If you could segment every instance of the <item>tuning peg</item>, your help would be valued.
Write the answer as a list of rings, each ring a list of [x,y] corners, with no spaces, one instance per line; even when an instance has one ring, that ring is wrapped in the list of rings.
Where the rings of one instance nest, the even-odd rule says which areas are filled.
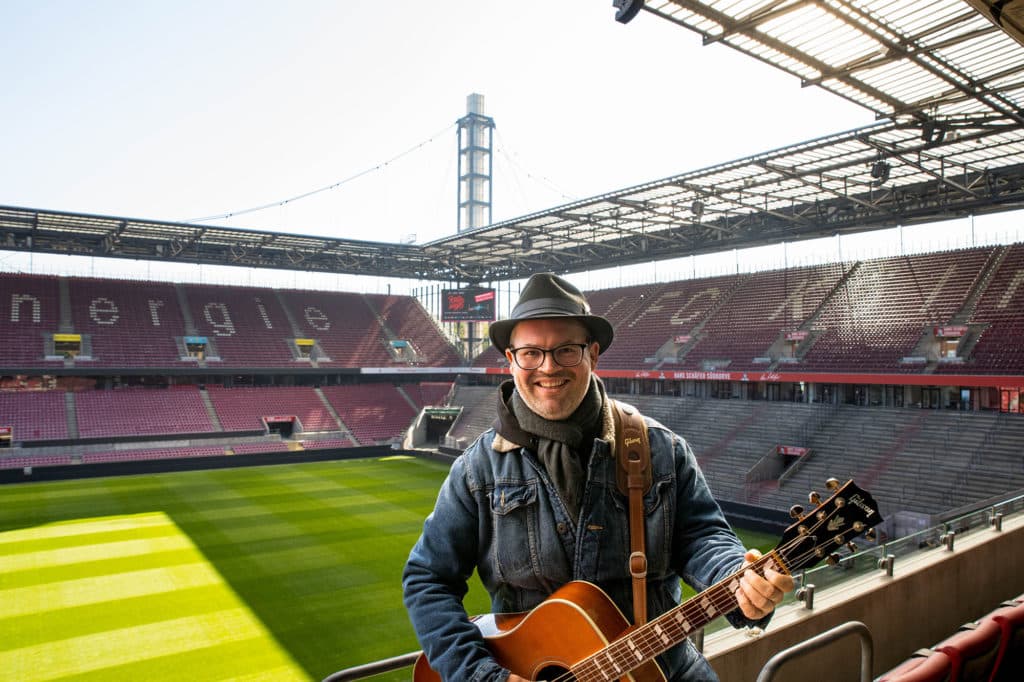
[[[808,499],[811,504],[818,505],[821,503],[821,498],[820,494],[815,491],[811,491],[808,496]]]
[[[838,479],[834,478],[828,478],[825,484],[828,490],[833,491],[837,490],[842,486]]]
[[[826,563],[830,566],[837,566],[841,558],[838,553],[832,553],[826,558]]]
[[[865,539],[871,542],[875,542],[877,540],[877,536],[876,532],[874,528],[871,528],[866,531],[864,535]]]
[[[855,553],[859,551],[859,549],[857,545],[851,539],[846,545],[847,548],[853,553]]]
[[[789,510],[790,517],[795,519],[799,518],[803,515],[804,511],[803,505],[795,504]]]

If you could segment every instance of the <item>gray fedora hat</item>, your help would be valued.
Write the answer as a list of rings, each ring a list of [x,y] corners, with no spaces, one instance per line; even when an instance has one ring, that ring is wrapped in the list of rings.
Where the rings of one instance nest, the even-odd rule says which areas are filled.
[[[489,330],[489,336],[495,347],[502,352],[509,347],[512,330],[518,322],[529,319],[541,319],[564,318],[576,319],[583,323],[589,331],[591,338],[599,344],[599,353],[603,353],[612,343],[614,332],[611,323],[603,317],[591,314],[589,305],[581,292],[572,284],[552,273],[538,273],[531,276],[522,291],[520,297],[509,318],[491,323]]]

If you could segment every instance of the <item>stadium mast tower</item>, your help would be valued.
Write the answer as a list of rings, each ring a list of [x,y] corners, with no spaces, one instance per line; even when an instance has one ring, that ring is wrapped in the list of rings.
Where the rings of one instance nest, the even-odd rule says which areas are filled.
[[[460,233],[491,224],[493,156],[492,158],[494,120],[484,114],[484,95],[474,93],[467,96],[467,114],[458,120],[458,212],[457,231]]]

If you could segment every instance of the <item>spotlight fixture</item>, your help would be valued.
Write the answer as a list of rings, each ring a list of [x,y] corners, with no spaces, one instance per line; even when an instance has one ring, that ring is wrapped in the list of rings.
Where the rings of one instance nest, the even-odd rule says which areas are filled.
[[[690,210],[695,217],[699,218],[704,214],[705,205],[700,199],[696,199],[691,203]]]
[[[873,184],[876,186],[880,186],[887,182],[889,178],[891,169],[891,165],[884,160],[879,160],[874,163],[871,168],[871,176],[874,180]]]
[[[616,9],[615,20],[624,24],[629,22],[637,15],[644,4],[644,0],[613,0],[613,5]]]
[[[521,244],[521,250],[525,252],[531,250],[533,247],[533,243],[531,238],[528,233],[524,233],[522,237]]]

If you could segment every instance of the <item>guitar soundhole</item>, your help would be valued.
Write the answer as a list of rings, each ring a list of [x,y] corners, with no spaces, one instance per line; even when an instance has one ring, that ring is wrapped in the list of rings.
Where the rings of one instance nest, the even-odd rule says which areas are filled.
[[[556,682],[575,682],[577,678],[564,668],[557,666],[549,666],[542,669],[537,676],[532,679],[537,681]]]

